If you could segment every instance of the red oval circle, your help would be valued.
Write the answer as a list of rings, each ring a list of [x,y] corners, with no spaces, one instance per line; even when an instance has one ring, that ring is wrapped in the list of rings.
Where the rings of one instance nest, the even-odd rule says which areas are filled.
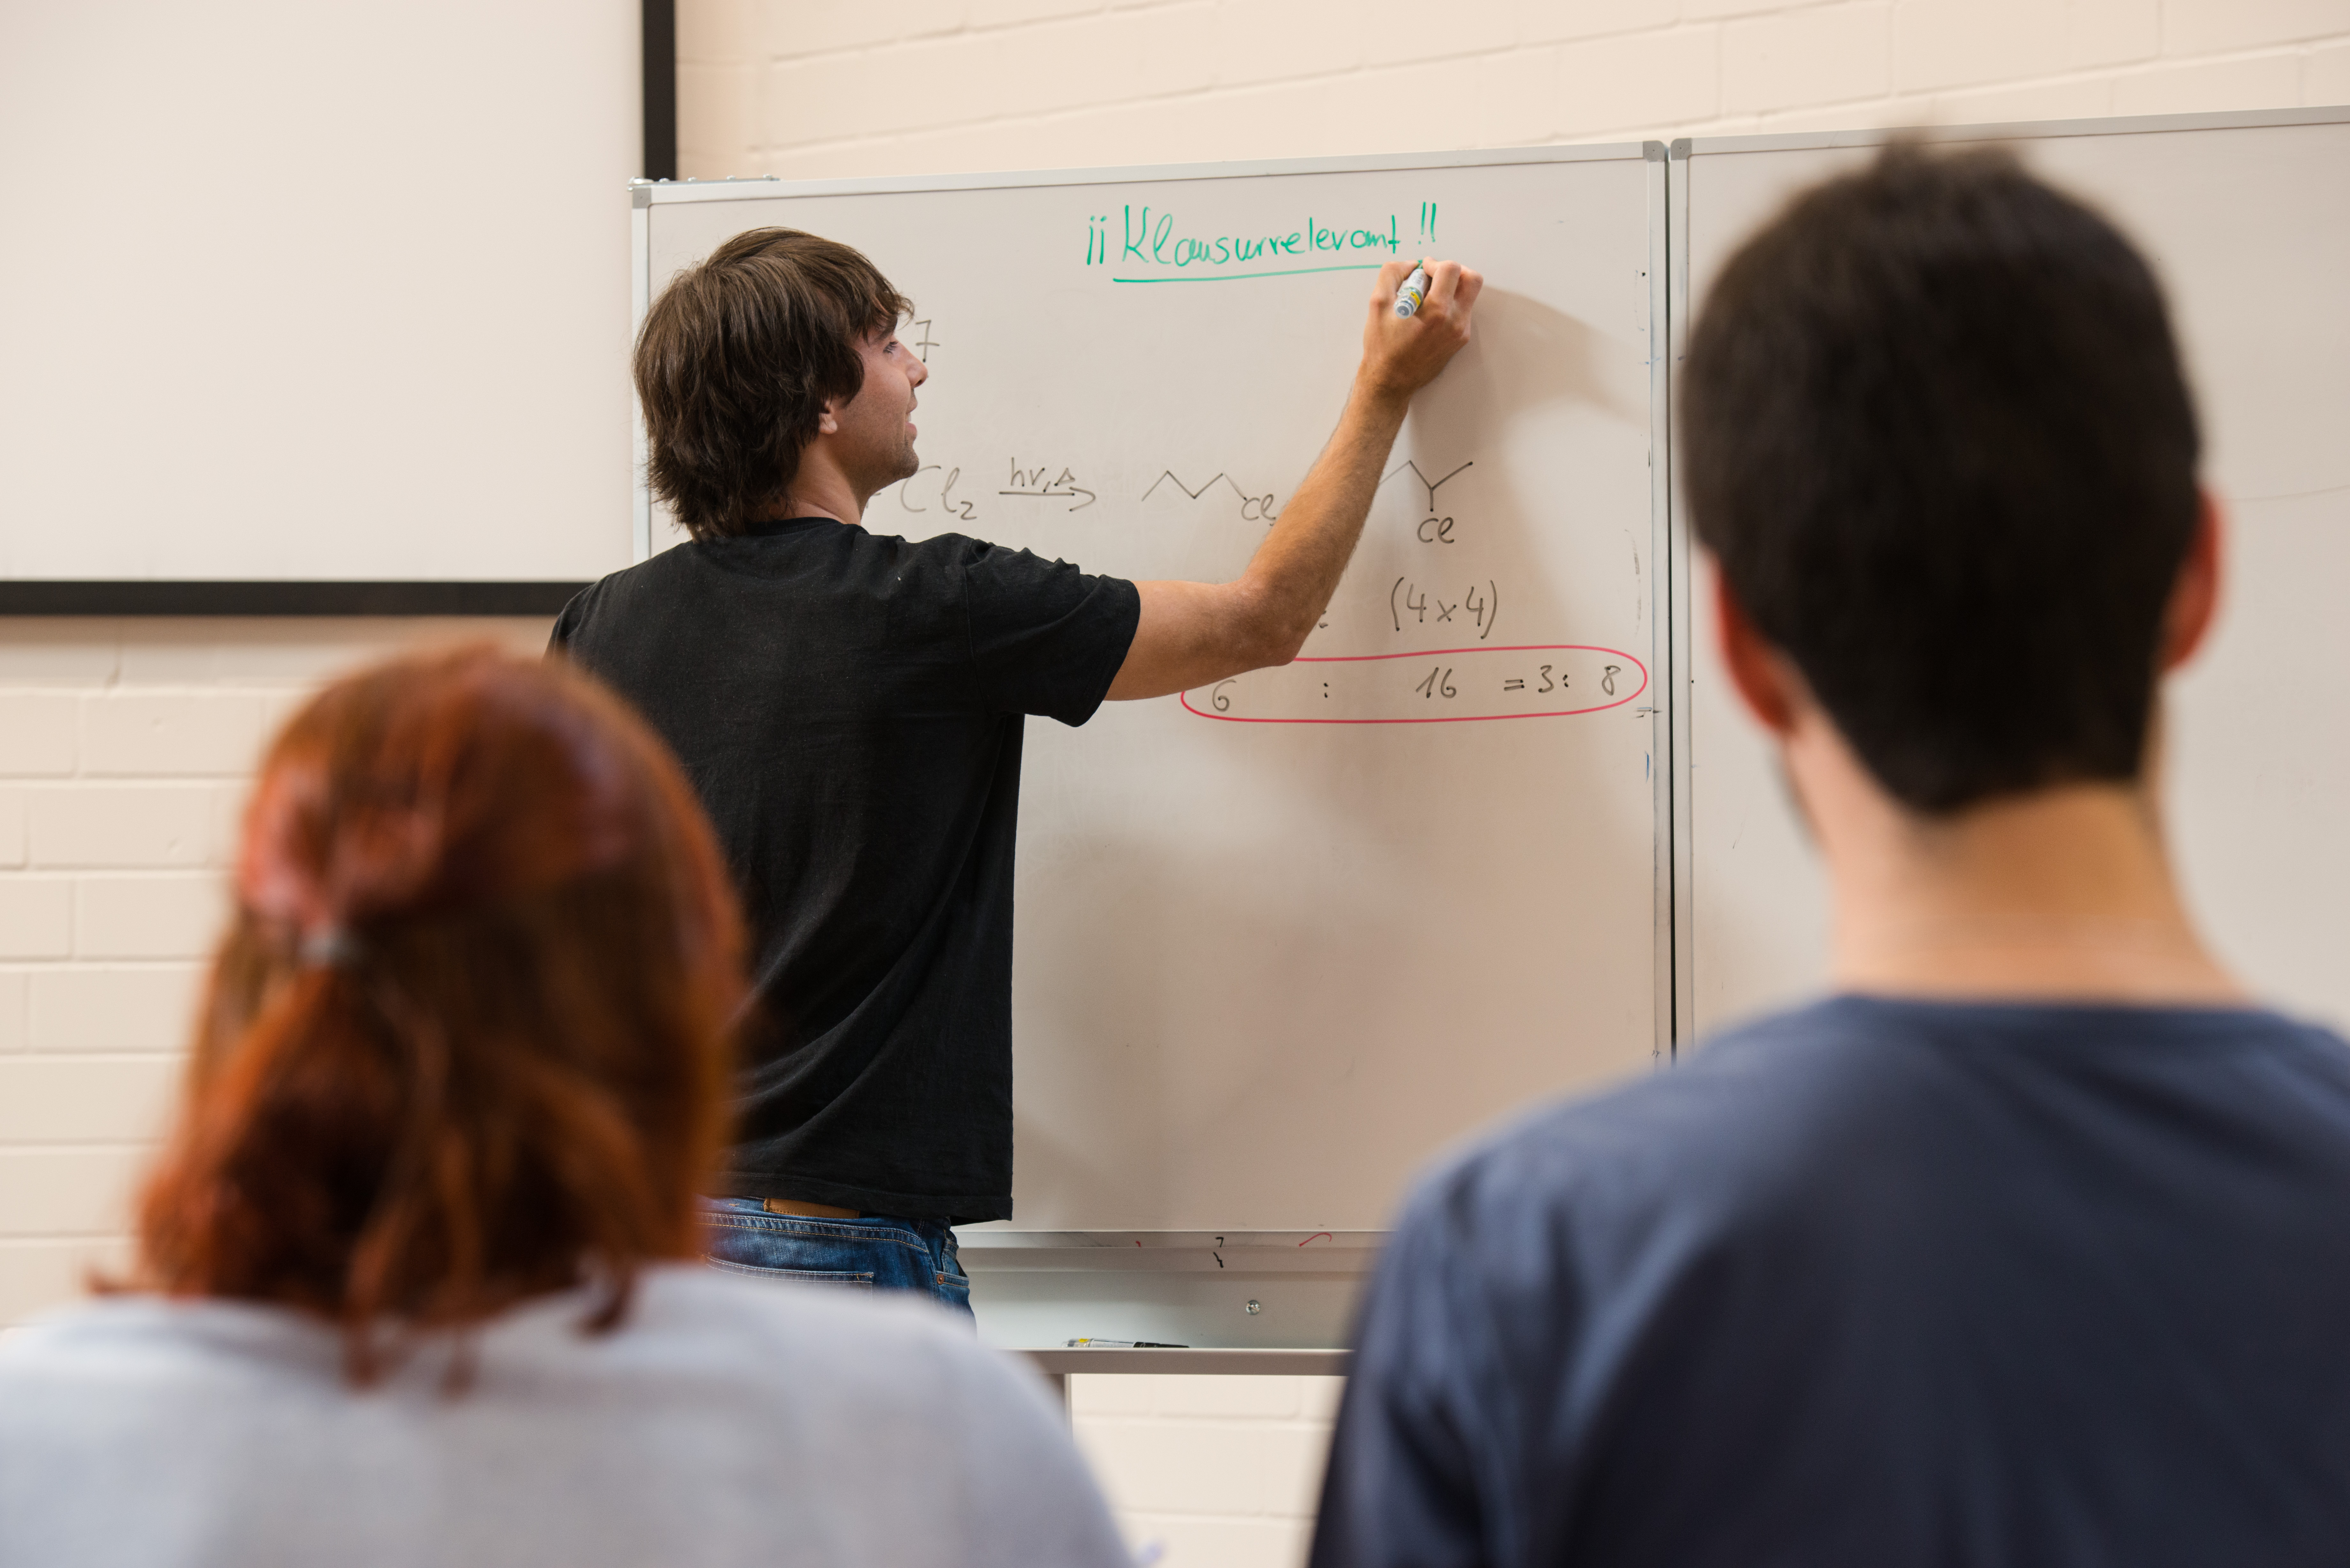
[[[1589,651],[1621,658],[1638,669],[1642,679],[1634,692],[1600,705],[1541,712],[1357,719],[1242,717],[1199,709],[1189,701],[1189,689],[1177,695],[1186,711],[1218,722],[1264,724],[1372,725],[1481,722],[1521,719],[1573,716],[1613,710],[1633,701],[1647,690],[1650,675],[1644,660],[1621,649],[1597,645],[1519,645],[1416,650],[1378,655],[1302,657],[1292,663],[1349,663],[1488,653],[1561,651]]]

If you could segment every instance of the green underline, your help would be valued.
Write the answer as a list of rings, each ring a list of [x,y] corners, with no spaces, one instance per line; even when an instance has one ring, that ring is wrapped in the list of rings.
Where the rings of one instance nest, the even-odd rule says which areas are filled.
[[[1110,281],[1120,284],[1145,283],[1232,281],[1355,270],[1378,270],[1385,264],[1354,264],[1349,265],[1232,275],[1210,275],[1149,277],[1113,277]]]

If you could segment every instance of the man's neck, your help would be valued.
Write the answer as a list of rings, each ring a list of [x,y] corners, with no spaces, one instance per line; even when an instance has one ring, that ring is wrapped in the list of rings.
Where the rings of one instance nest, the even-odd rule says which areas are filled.
[[[798,468],[783,499],[763,514],[770,520],[824,516],[843,524],[858,524],[869,494],[860,492],[816,443],[805,451]]]
[[[1821,800],[1806,790],[1834,884],[1833,970],[1840,988],[1877,994],[2171,1004],[2240,1005],[2245,992],[2204,948],[2178,897],[2150,790],[2143,784],[2077,784],[2000,799],[1936,820],[1904,812],[1869,787],[1873,799]]]

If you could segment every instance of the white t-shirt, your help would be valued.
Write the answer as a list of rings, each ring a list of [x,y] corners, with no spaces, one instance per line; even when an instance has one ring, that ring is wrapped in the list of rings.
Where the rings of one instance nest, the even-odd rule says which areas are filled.
[[[787,1565],[1122,1565],[1128,1561],[1058,1411],[1038,1381],[931,1305],[734,1278],[689,1264],[647,1270],[625,1325],[608,1335],[582,1335],[579,1293],[525,1304],[479,1331],[474,1384],[455,1397],[443,1391],[446,1344],[429,1345],[381,1385],[358,1392],[342,1379],[337,1334],[292,1311],[242,1303],[117,1297],[62,1313],[0,1342],[0,1568],[784,1568]]]

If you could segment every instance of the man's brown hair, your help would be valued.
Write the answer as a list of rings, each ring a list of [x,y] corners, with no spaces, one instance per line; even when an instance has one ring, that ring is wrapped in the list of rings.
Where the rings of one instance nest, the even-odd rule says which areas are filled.
[[[1943,815],[1988,799],[2068,782],[2135,780],[2146,757],[2167,607],[2197,528],[2199,425],[2161,287],[2145,259],[2106,217],[2035,178],[2002,149],[1943,151],[1897,142],[1872,162],[1803,192],[1727,263],[1695,322],[1679,382],[1682,434],[1677,454],[1699,539],[1714,552],[1732,598],[1794,665],[1877,782],[1915,812]]]
[[[235,877],[236,902],[197,1025],[184,1106],[141,1204],[140,1282],[170,1293],[272,1303],[313,1313],[343,1329],[350,1375],[363,1384],[383,1368],[384,1334],[466,1328],[524,1298],[589,1282],[601,1291],[588,1326],[616,1324],[640,1265],[696,1253],[696,1201],[724,1137],[730,1029],[743,996],[740,923],[715,841],[679,767],[639,719],[568,667],[476,648],[400,659],[335,682],[294,717],[270,750],[248,809]]]
[[[649,483],[696,540],[738,535],[767,507],[783,498],[829,398],[851,399],[862,386],[861,340],[895,326],[912,306],[862,254],[845,244],[786,228],[749,230],[728,240],[702,263],[679,273],[650,310],[638,339],[632,369],[650,438]]]

